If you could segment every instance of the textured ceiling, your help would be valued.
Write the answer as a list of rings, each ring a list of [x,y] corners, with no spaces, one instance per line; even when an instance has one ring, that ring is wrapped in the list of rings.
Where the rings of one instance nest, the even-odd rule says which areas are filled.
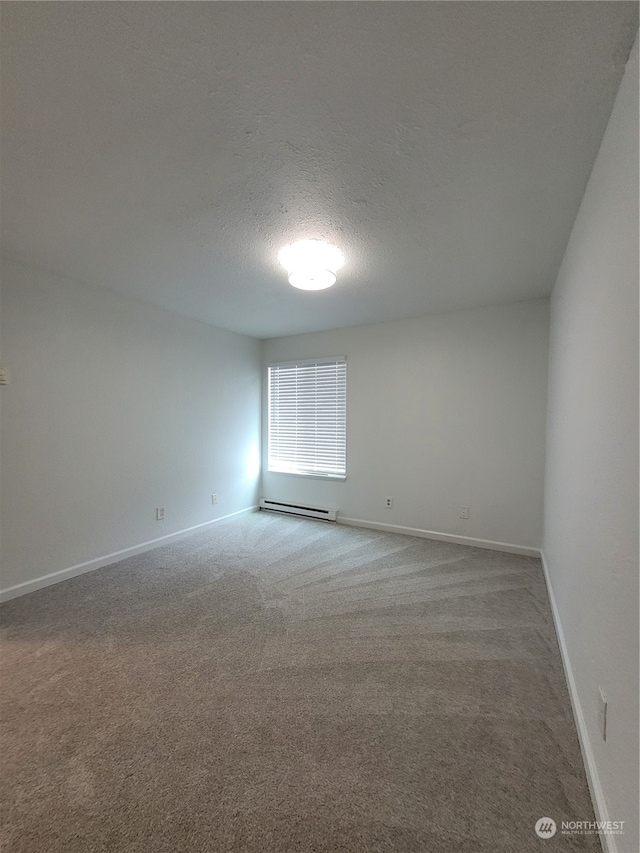
[[[217,3],[4,3],[2,7],[2,251],[9,257],[122,292],[227,329],[267,337],[537,297],[550,292],[610,111],[637,25],[637,2]],[[274,258],[282,244],[301,237],[321,237],[338,243],[348,259],[333,289],[314,293],[294,291]]]

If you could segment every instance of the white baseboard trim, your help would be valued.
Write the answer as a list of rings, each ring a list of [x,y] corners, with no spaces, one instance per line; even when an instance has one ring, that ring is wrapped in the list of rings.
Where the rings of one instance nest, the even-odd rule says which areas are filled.
[[[0,590],[0,603],[29,593],[114,563],[135,555],[186,537],[232,517],[256,511],[258,507],[252,506],[215,519],[121,550],[19,584]]]
[[[558,609],[554,594],[547,562],[542,548],[540,554],[562,660],[568,688],[589,788],[597,821],[610,821],[608,807],[600,779],[574,677]],[[600,834],[600,839],[603,846],[604,853],[620,853],[615,835]]]
[[[456,535],[421,529],[344,517],[338,515],[336,522],[350,526],[361,527],[388,532],[414,536],[493,550],[540,558],[540,550],[536,548],[495,541]]]

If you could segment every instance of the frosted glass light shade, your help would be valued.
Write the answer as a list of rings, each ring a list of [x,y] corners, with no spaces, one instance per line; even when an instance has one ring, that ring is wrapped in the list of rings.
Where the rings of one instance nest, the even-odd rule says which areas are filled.
[[[278,260],[288,272],[290,284],[297,288],[307,290],[318,290],[327,288],[336,283],[336,273],[344,265],[344,257],[340,249],[333,245],[320,240],[309,239],[300,241],[286,246],[278,252]]]
[[[336,283],[336,274],[326,269],[313,268],[309,269],[305,268],[301,268],[291,272],[288,278],[290,284],[298,289],[311,290],[316,290],[325,289]]]

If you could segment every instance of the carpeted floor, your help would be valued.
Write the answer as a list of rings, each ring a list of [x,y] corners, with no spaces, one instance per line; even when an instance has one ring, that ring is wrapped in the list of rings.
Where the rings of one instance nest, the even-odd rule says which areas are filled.
[[[90,853],[95,850],[158,853],[321,853],[514,853],[601,850],[595,836],[561,836],[560,821],[594,819],[539,560],[421,539],[259,513],[222,523],[207,532],[15,600],[2,606],[2,853]],[[533,826],[542,815],[554,818],[560,829],[553,839],[538,839]]]

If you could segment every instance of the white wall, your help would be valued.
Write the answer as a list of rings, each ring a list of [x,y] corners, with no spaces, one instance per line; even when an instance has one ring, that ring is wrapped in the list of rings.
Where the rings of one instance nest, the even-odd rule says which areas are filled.
[[[269,340],[264,343],[265,364],[289,359],[339,355],[347,357],[347,481],[328,482],[263,471],[264,497],[339,508],[340,516],[537,548],[541,545],[548,331],[548,299],[528,302]],[[459,520],[459,505],[470,505],[470,519]],[[266,461],[266,412],[263,408],[263,454]],[[383,508],[384,496],[393,496],[393,509]]]
[[[638,832],[638,45],[636,41],[570,240],[551,300],[551,319],[544,536],[544,552],[584,721],[588,741],[611,820],[626,820],[626,834],[618,843],[618,850],[636,853],[640,848]],[[609,703],[608,735],[606,743],[601,740],[597,724],[598,686],[604,687]]]
[[[2,394],[2,587],[6,588],[196,525],[255,504],[259,474],[257,467],[260,437],[260,343],[132,300],[128,298],[4,261],[2,265],[2,364],[11,370],[11,383],[0,390]],[[155,521],[155,507],[166,506],[166,521]],[[212,506],[211,493],[218,493],[218,506]]]

